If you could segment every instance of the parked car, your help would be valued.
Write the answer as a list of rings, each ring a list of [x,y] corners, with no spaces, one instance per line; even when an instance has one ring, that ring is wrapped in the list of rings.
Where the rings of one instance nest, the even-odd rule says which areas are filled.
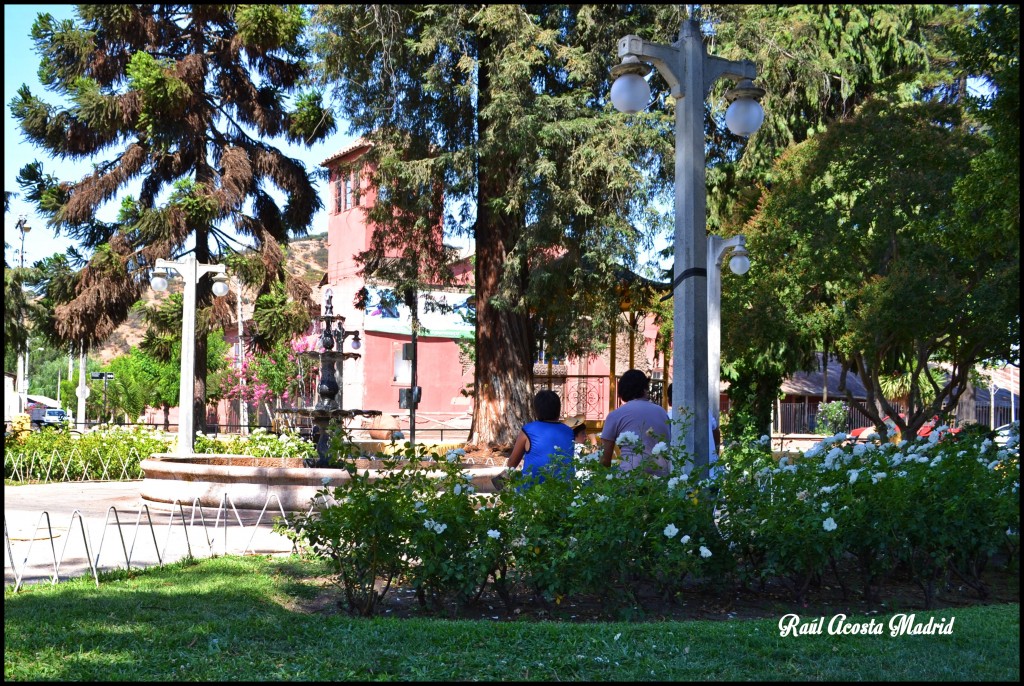
[[[937,426],[939,421],[937,416],[921,425],[923,426],[917,430],[917,437],[928,437]],[[869,425],[865,427],[861,427],[854,429],[849,432],[849,437],[856,439],[860,439],[877,431],[874,426]],[[960,432],[960,427],[951,428],[946,427],[941,430],[940,439],[951,434],[956,434]],[[890,431],[896,430],[895,422],[892,422],[888,416],[882,418],[890,428]],[[900,412],[900,417],[905,421],[907,416]]]
[[[47,408],[36,408],[31,411],[31,423],[37,427],[52,426],[58,425],[65,421],[66,415],[65,411],[61,409]]]

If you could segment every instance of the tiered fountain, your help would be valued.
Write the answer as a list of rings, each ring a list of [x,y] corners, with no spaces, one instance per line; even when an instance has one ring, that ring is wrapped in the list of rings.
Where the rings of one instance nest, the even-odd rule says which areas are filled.
[[[304,354],[319,360],[321,366],[317,404],[311,408],[286,408],[283,412],[311,418],[318,430],[317,459],[257,458],[251,456],[196,454],[191,455],[159,454],[140,462],[145,476],[140,494],[144,501],[169,504],[179,501],[187,507],[197,500],[204,507],[220,508],[226,496],[232,507],[248,509],[277,509],[274,495],[287,511],[305,511],[310,508],[312,499],[326,482],[337,485],[351,478],[347,470],[329,467],[330,423],[360,416],[381,416],[380,410],[344,409],[341,379],[344,361],[359,358],[360,354],[341,350],[345,339],[352,336],[352,348],[360,348],[358,332],[344,330],[344,317],[333,314],[332,296],[328,295],[325,302],[319,352],[313,351]],[[476,465],[465,468],[472,476],[477,493],[493,492],[492,478],[503,471],[504,467]],[[387,470],[369,468],[371,480]],[[432,476],[442,476],[440,470],[427,472]]]
[[[311,418],[318,431],[318,439],[316,447],[318,459],[305,461],[307,467],[327,467],[329,463],[328,452],[330,441],[328,428],[332,420],[343,421],[358,416],[374,417],[382,414],[380,410],[343,409],[343,385],[336,379],[343,378],[343,366],[345,361],[360,358],[360,353],[342,351],[346,337],[353,337],[352,348],[357,351],[361,345],[358,331],[346,331],[344,327],[345,316],[333,315],[332,293],[325,297],[324,313],[320,318],[323,324],[319,343],[322,351],[309,351],[300,354],[320,361],[320,377],[318,385],[319,400],[314,408],[283,408],[278,412]],[[332,325],[336,320],[338,325],[332,329]],[[338,350],[334,350],[336,342]]]

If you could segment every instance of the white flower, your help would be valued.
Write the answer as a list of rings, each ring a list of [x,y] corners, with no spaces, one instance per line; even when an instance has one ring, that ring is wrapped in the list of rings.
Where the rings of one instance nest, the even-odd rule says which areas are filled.
[[[453,491],[455,495],[460,495],[462,491],[462,485],[457,483],[454,487]]]
[[[668,480],[667,484],[669,491],[673,490],[677,486],[679,481],[679,477],[673,477]]]
[[[425,510],[425,506],[423,502],[421,501],[416,501],[414,504],[414,510],[418,512],[421,512]]]
[[[679,541],[683,544],[687,544],[691,539],[690,535],[683,535]]]
[[[663,532],[666,537],[670,538],[674,538],[679,531],[677,527],[672,523],[670,523],[665,527]]]
[[[465,491],[469,494],[473,494],[475,491],[475,487],[472,485],[467,485]]]
[[[849,479],[849,483],[852,484],[856,482],[859,475],[860,470],[854,469],[848,471]]]
[[[823,521],[823,526],[824,530],[830,532],[836,530],[837,525],[833,518],[830,517]]]
[[[635,443],[639,441],[639,437],[636,433],[629,431],[623,431],[616,439],[616,445],[621,446],[626,443]]]
[[[882,479],[886,478],[887,474],[884,472],[878,472],[872,475],[872,484],[876,484]]]
[[[702,558],[707,558],[712,556],[712,552],[705,546],[700,546],[699,551]]]
[[[999,460],[997,459],[998,460],[994,460],[987,465],[987,469],[991,471],[999,464]]]
[[[759,439],[759,443],[763,444],[761,445],[766,445],[770,443],[770,437],[767,435],[762,435]]]
[[[796,494],[797,499],[801,501],[804,501],[809,495],[809,494],[806,490],[802,490]]]
[[[901,478],[905,477],[907,476],[907,472],[905,470],[901,470],[897,472],[896,471],[896,475]]]
[[[327,486],[330,482],[331,479],[328,477],[323,477],[321,480],[323,486]]]
[[[823,512],[827,511],[831,503],[827,502],[823,502],[821,507],[821,511]]]
[[[607,500],[607,496],[606,496],[602,494],[599,494],[595,496],[595,502],[603,502]]]
[[[493,539],[497,539],[500,538],[500,532],[497,530],[491,529],[487,531],[488,538],[489,537]]]
[[[668,445],[664,442],[658,442],[652,449],[651,454],[655,456],[659,455],[664,452],[668,451]]]
[[[617,633],[613,638],[614,641],[618,641],[620,639],[621,635],[621,633]]]
[[[839,485],[833,485],[831,486],[824,486],[819,489],[819,493],[831,494]]]

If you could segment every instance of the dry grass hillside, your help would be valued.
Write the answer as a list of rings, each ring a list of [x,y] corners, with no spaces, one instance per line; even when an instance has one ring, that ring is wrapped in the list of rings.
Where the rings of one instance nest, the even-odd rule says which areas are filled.
[[[290,273],[303,279],[315,289],[327,268],[327,240],[326,233],[292,241],[288,246],[288,258],[285,267]],[[132,312],[129,317],[99,349],[89,354],[105,364],[117,356],[127,353],[131,347],[137,345],[142,339],[146,328],[139,313]],[[144,301],[148,304],[156,303],[166,296],[147,289],[144,295]]]

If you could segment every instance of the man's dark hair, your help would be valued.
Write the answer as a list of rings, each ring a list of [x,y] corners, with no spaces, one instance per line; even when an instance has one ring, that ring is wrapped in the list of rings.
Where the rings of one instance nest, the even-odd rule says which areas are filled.
[[[561,402],[558,394],[550,390],[543,390],[536,393],[533,403],[536,416],[538,420],[547,421],[557,420],[561,412]]]
[[[624,402],[643,397],[647,392],[649,388],[649,379],[641,370],[631,369],[622,374],[618,382],[618,395]]]

